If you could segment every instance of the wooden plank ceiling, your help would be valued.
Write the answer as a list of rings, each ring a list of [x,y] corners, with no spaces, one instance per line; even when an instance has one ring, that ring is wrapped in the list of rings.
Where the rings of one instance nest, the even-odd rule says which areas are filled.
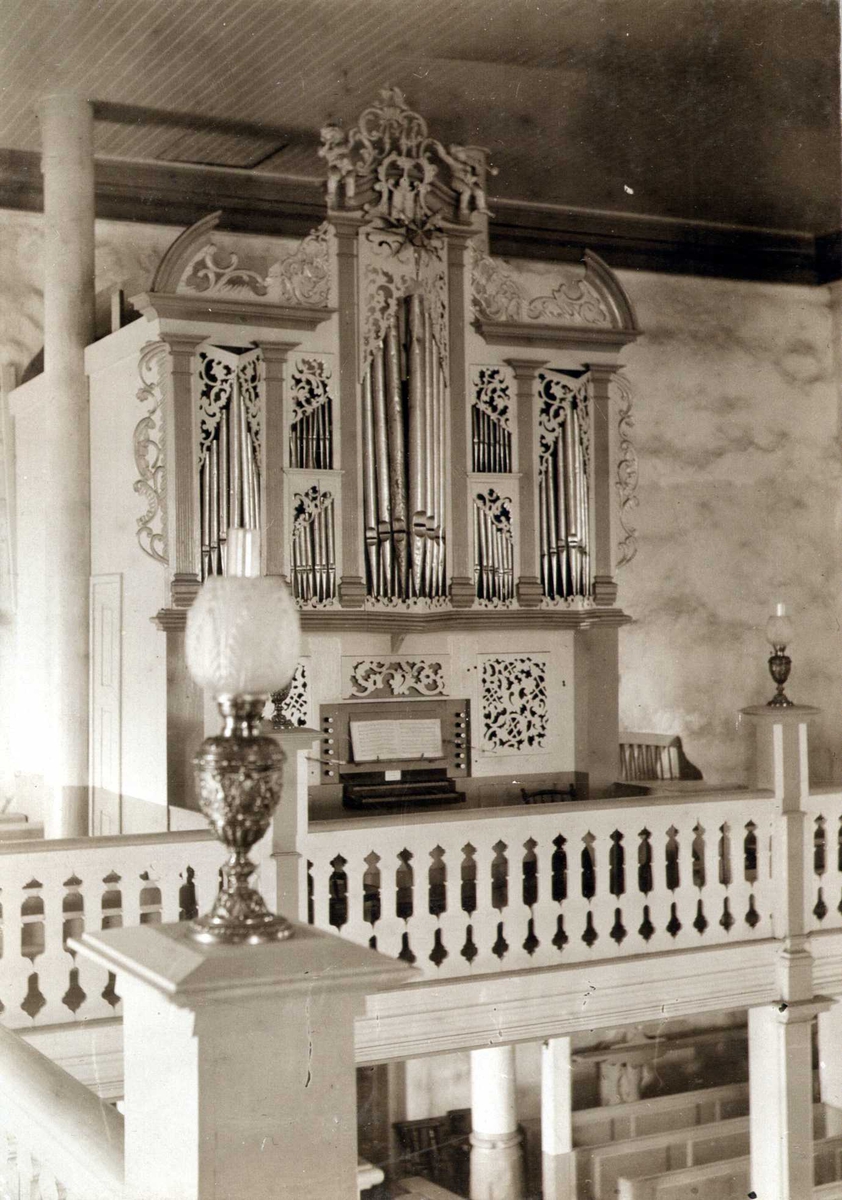
[[[0,149],[38,151],[38,101],[45,91],[68,87],[100,103],[96,152],[102,156],[251,168],[263,174],[323,178],[316,152],[319,127],[329,119],[350,124],[386,82],[400,86],[442,140],[486,145],[499,172],[490,190],[499,197],[598,212],[826,233],[840,226],[839,25],[836,0],[456,0],[45,0],[1,0],[0,16]],[[176,123],[150,123],[142,109],[194,115],[193,128]]]

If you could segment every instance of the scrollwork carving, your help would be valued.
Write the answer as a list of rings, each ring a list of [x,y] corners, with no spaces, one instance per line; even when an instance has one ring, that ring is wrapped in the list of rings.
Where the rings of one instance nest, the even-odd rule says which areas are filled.
[[[501,262],[481,253],[474,247],[472,285],[474,310],[479,317],[490,321],[523,324],[534,322],[545,322],[568,326],[610,327],[612,323],[611,315],[599,292],[587,278],[562,280],[550,294],[530,297],[522,283],[516,280]]]
[[[482,747],[485,752],[498,753],[502,752],[515,753],[542,751],[545,747],[549,732],[547,676],[547,662],[545,658],[514,654],[483,658],[481,675],[483,728]]]
[[[233,363],[226,362],[207,351],[202,351],[199,355],[199,381],[200,385],[199,406],[199,467],[203,464],[216,430],[219,424],[223,410],[230,400],[235,381],[235,367]]]
[[[293,494],[292,561],[293,594],[300,606],[319,607],[333,603],[336,595],[336,575],[334,509],[334,495],[329,491],[323,491],[315,484],[303,492]]]
[[[328,204],[335,208],[341,197],[347,203],[355,201],[358,182],[374,191],[378,200],[365,206],[365,210],[381,227],[400,230],[405,241],[416,244],[425,240],[435,226],[436,211],[431,203],[431,189],[443,167],[446,171],[445,180],[456,194],[459,220],[468,221],[472,212],[487,212],[485,190],[486,152],[478,147],[445,146],[429,136],[426,120],[409,109],[399,88],[388,87],[381,90],[380,100],[362,112],[357,125],[346,133],[336,125],[328,125],[321,130],[322,144],[318,152],[328,165]]]
[[[350,695],[355,698],[367,698],[378,695],[406,696],[413,691],[425,697],[446,695],[444,670],[440,661],[428,660],[393,659],[383,660],[365,659],[354,663],[351,674]]]
[[[571,376],[564,377],[561,373],[546,371],[538,374],[540,404],[538,418],[540,456],[542,460],[550,454],[567,418],[571,404],[575,404],[583,415],[579,423],[579,434],[584,456],[586,469],[589,462],[589,434],[587,417],[588,405],[588,395],[587,382]]]
[[[213,241],[208,242],[196,253],[183,272],[177,289],[182,292],[240,298],[254,297],[272,304],[303,307],[328,307],[331,283],[330,264],[330,227],[324,221],[302,240],[292,252],[272,263],[266,272],[247,268],[240,264],[240,258],[234,251],[222,249]]]
[[[220,251],[216,244],[211,242],[201,251],[191,264],[183,279],[183,286],[186,291],[201,293],[212,292],[234,294],[245,293],[265,298],[267,292],[266,280],[257,272],[240,267],[238,256],[233,252]],[[219,253],[224,256],[220,259],[216,258]]]
[[[362,270],[361,274],[363,294],[361,298],[363,349],[360,374],[364,375],[371,357],[382,343],[387,329],[394,318],[401,300],[411,292],[420,290],[425,299],[443,370],[447,374],[448,366],[447,278],[444,257],[444,243],[440,238],[431,243],[428,254],[418,257],[405,249],[389,255],[388,262],[383,261],[384,243],[378,243],[371,231],[367,231],[363,241]]]
[[[526,307],[525,315],[528,320],[553,320],[572,325],[606,326],[611,324],[611,317],[597,292],[585,279],[561,284],[548,296],[540,296],[530,300]]]
[[[137,400],[151,406],[135,427],[133,434],[133,453],[138,476],[132,488],[145,501],[146,509],[137,519],[137,540],[142,551],[156,561],[166,565],[168,559],[166,503],[167,499],[166,484],[165,431],[161,369],[168,356],[168,346],[162,342],[151,342],[142,347],[138,367],[142,386],[137,393]]]
[[[271,699],[274,709],[272,719],[272,727],[281,729],[302,728],[308,726],[309,700],[309,686],[307,669],[304,661],[299,661],[288,686],[283,690],[272,694]]]
[[[637,490],[639,475],[638,457],[631,439],[631,432],[634,426],[632,414],[632,391],[630,382],[626,376],[621,373],[614,375],[612,382],[619,394],[619,407],[618,428],[620,457],[618,463],[615,485],[619,500],[619,519],[623,534],[618,546],[617,568],[632,561],[637,552],[636,528],[631,522],[631,513],[639,504]]]
[[[510,382],[504,369],[497,366],[477,368],[473,374],[473,402],[479,408],[501,424],[507,430],[511,429],[510,413],[512,398]]]
[[[332,233],[326,221],[305,237],[294,252],[271,266],[266,281],[268,298],[275,303],[282,304],[318,307],[327,307],[329,302],[331,279],[329,255],[329,239]]]

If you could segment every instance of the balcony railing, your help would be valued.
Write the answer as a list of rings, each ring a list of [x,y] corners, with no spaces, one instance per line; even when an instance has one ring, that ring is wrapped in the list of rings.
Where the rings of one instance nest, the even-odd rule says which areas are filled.
[[[300,849],[309,862],[310,919],[318,926],[416,965],[429,977],[441,978],[503,972],[758,940],[772,936],[774,797],[765,792],[742,792],[623,801],[622,810],[607,802],[489,810],[410,817],[388,826],[372,818],[319,824],[302,839]]]

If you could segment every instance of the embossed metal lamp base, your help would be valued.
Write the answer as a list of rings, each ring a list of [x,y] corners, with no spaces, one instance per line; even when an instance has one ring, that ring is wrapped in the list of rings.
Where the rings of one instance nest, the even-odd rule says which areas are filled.
[[[222,868],[223,883],[211,911],[190,924],[190,936],[199,942],[225,945],[270,943],[290,937],[293,926],[283,917],[270,912],[259,892],[247,883],[255,868],[247,853],[265,835],[280,797],[284,752],[273,739],[261,736],[259,731],[266,695],[218,696],[218,705],[224,720],[222,735],[207,738],[194,759],[200,806],[218,838],[229,850],[229,859]]]
[[[766,705],[770,707],[790,707],[795,704],[786,696],[784,688],[791,672],[792,660],[785,653],[786,646],[774,646],[774,653],[769,657],[768,664],[770,673],[777,686],[776,694]]]

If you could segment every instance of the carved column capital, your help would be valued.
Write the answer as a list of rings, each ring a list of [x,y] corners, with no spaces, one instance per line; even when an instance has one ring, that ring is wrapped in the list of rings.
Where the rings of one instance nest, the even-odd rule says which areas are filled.
[[[171,354],[173,366],[173,370],[185,371],[190,369],[190,360],[200,344],[207,341],[207,334],[191,334],[170,332],[163,328],[160,333],[160,340],[165,343]]]
[[[267,379],[272,378],[282,377],[283,368],[291,352],[300,347],[300,342],[261,342],[259,345],[265,364]]]
[[[507,365],[511,367],[519,386],[518,391],[522,382],[532,383],[536,378],[539,371],[547,366],[549,360],[529,357],[509,357],[504,360]]]

